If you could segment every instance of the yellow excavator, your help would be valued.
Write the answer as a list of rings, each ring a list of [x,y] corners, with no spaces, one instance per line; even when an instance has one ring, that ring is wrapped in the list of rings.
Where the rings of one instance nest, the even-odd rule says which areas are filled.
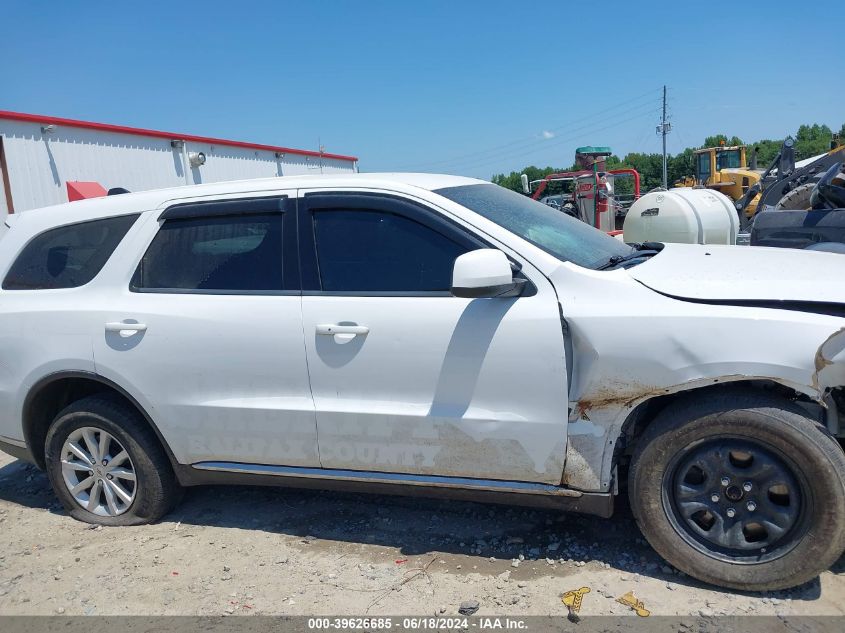
[[[729,197],[735,202],[741,199],[748,190],[761,180],[762,171],[756,169],[754,157],[750,168],[747,163],[747,146],[727,146],[723,144],[717,147],[712,147],[694,150],[694,176],[689,176],[675,183],[675,187],[686,187],[701,186],[717,190]],[[747,217],[752,217],[757,209],[758,196],[749,201],[744,210]]]

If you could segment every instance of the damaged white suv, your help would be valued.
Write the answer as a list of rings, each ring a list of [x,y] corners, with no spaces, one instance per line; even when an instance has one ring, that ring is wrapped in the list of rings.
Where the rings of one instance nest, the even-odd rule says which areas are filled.
[[[845,549],[845,459],[840,443],[845,405],[845,258],[834,254],[776,249],[622,243],[549,207],[486,182],[452,176],[359,174],[245,181],[114,196],[26,212],[14,220],[0,243],[0,436],[2,449],[45,468],[57,495],[74,518],[112,526],[155,521],[173,507],[181,485],[249,483],[443,495],[471,500],[540,505],[609,516],[623,478],[636,519],[652,546],[674,566],[702,580],[739,589],[775,589],[803,583],[831,565]]]

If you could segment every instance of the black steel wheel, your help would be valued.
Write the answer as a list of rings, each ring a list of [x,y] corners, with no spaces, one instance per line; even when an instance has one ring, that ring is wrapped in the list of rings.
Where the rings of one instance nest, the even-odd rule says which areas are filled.
[[[712,556],[734,562],[749,561],[755,563],[775,558],[788,552],[800,539],[806,527],[807,505],[812,502],[807,484],[788,459],[775,448],[756,441],[733,437],[696,442],[679,453],[669,466],[663,488],[665,505],[669,511],[669,518],[691,545]]]
[[[832,565],[845,551],[845,454],[835,439],[800,407],[786,399],[749,390],[727,389],[699,399],[691,395],[668,406],[653,420],[636,444],[629,472],[629,498],[634,516],[645,537],[659,554],[677,568],[705,582],[741,590],[764,591],[787,588],[807,582]]]

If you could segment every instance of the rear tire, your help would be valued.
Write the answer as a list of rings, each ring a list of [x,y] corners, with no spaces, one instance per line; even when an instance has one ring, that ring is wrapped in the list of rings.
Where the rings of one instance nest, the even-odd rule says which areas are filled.
[[[93,395],[72,403],[57,415],[48,431],[45,447],[46,470],[53,489],[71,517],[81,521],[110,526],[140,525],[155,521],[168,512],[180,498],[180,490],[170,463],[157,437],[138,412],[116,397]]]
[[[629,496],[634,517],[652,547],[675,567],[704,582],[745,591],[775,590],[804,584],[832,565],[845,550],[845,455],[835,439],[799,408],[788,401],[752,392],[733,391],[701,401],[687,400],[671,405],[657,416],[637,445],[629,474]]]

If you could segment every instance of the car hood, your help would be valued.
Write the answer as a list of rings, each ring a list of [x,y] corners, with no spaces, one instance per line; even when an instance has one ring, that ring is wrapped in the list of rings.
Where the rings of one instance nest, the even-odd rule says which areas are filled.
[[[667,244],[660,253],[641,264],[626,270],[631,277],[648,287],[663,294],[686,299],[720,302],[781,301],[816,302],[845,304],[845,257],[841,254],[782,248],[677,244]]]

